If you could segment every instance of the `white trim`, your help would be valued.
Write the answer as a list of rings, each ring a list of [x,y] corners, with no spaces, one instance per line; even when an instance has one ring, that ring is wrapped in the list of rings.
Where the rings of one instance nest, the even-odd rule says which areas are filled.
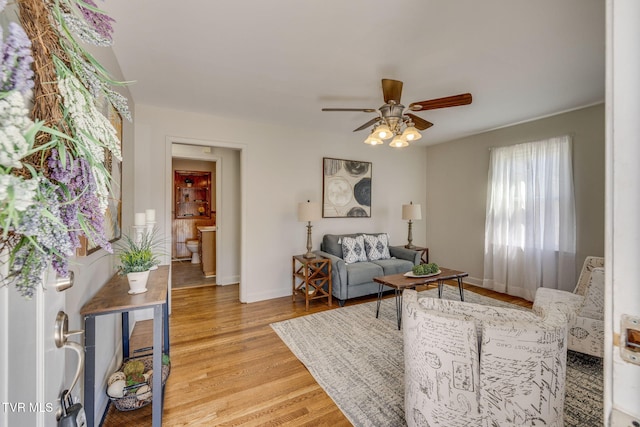
[[[35,345],[36,355],[36,385],[35,402],[43,405],[46,401],[46,387],[49,379],[46,377],[45,360],[46,351],[45,340],[50,339],[53,334],[52,326],[53,322],[49,321],[49,334],[46,334],[45,329],[46,320],[45,316],[47,312],[45,304],[45,296],[44,292],[45,282],[45,278],[43,274],[40,286],[37,287],[34,298],[36,306],[36,320],[35,324],[36,334],[36,341]],[[36,427],[45,427],[45,412],[41,411],[36,414]],[[59,368],[64,370],[64,366]]]
[[[613,334],[614,328],[612,323],[613,311],[613,241],[614,236],[613,229],[613,198],[614,194],[613,177],[613,88],[613,6],[612,1],[606,1],[605,47],[605,136],[605,184],[604,229],[605,287],[604,315],[605,343],[604,348],[603,377],[603,416],[606,424],[612,412],[613,404],[613,372],[612,359],[614,347],[606,343],[613,343]]]
[[[9,336],[8,332],[9,324],[9,294],[8,286],[2,286],[0,289],[0,402],[9,402],[9,386],[8,382],[9,374]],[[8,254],[5,249],[0,255],[0,277],[5,277],[8,273]],[[0,413],[0,426],[9,426],[8,415],[8,411],[1,410]]]

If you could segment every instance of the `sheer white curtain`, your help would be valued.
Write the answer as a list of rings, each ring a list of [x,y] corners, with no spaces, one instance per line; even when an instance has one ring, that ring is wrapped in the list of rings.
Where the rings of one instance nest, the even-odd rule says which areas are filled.
[[[537,287],[555,288],[571,291],[575,286],[575,215],[570,136],[564,136],[545,140],[492,149],[490,158],[485,233],[484,276],[483,287],[527,299],[533,301]]]

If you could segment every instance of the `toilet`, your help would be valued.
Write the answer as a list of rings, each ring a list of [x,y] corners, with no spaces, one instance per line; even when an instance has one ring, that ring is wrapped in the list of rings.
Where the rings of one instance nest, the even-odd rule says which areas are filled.
[[[188,250],[192,253],[191,262],[193,264],[198,264],[200,263],[199,250],[199,242],[196,238],[191,240],[187,240],[186,242],[186,246]]]

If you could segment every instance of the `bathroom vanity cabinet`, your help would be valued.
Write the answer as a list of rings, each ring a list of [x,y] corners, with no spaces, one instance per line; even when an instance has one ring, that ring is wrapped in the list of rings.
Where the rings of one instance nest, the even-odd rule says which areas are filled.
[[[207,278],[214,277],[216,274],[216,226],[197,226],[200,245],[200,253],[203,275]]]

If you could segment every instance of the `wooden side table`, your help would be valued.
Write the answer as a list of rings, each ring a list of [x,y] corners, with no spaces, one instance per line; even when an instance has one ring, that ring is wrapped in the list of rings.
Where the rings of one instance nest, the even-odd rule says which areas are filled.
[[[429,248],[425,247],[422,247],[416,246],[410,249],[413,250],[421,252],[421,263],[426,264],[430,263],[429,262]]]
[[[297,255],[292,257],[292,299],[295,303],[297,293],[303,293],[305,297],[305,310],[308,311],[309,307],[309,301],[314,299],[327,298],[329,307],[333,306],[332,305],[331,261],[327,258],[318,257],[312,258],[306,258],[302,255]]]

